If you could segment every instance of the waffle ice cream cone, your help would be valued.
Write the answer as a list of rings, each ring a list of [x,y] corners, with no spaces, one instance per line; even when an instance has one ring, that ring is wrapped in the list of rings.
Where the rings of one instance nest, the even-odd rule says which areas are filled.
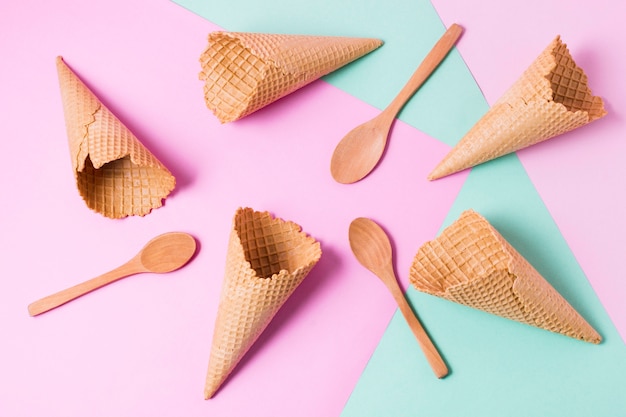
[[[318,36],[249,33],[221,32],[212,32],[208,38],[208,46],[200,58],[202,69],[198,77],[205,82],[204,95],[207,106],[222,123],[230,122],[241,118],[261,108],[366,54],[382,45],[382,41],[376,39]]]
[[[431,181],[440,178],[543,141],[585,125],[606,115],[602,98],[592,95],[585,72],[577,66],[564,43],[558,35],[524,73],[469,131],[428,176]]]
[[[212,397],[271,321],[275,315],[321,257],[320,245],[311,237],[302,232],[299,225],[273,217],[267,212],[258,212],[248,208],[239,208],[235,215],[229,241],[226,266],[214,332],[204,392],[205,400]]]
[[[60,56],[56,61],[72,163],[78,189],[89,208],[109,218],[120,218],[132,215],[144,216],[153,209],[162,206],[162,201],[175,188],[175,178],[101,102],[66,64]]]
[[[471,209],[463,213],[457,221],[443,231],[439,237],[423,245],[417,252],[410,269],[410,281],[417,290],[507,318],[596,344],[603,339],[566,300],[481,216]]]

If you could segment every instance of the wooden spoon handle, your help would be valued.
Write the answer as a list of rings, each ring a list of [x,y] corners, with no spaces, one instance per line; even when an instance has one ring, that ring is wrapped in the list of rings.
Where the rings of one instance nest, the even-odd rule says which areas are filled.
[[[389,288],[394,296],[400,310],[417,340],[425,356],[437,378],[444,378],[448,373],[448,368],[425,330],[408,303],[399,286],[395,284],[394,288]]]
[[[463,28],[456,23],[451,25],[430,51],[406,84],[396,97],[384,111],[395,117],[400,110],[409,99],[419,88],[443,60],[452,48],[462,33]]]
[[[28,311],[31,316],[35,316],[41,314],[57,307],[88,293],[120,279],[139,272],[142,272],[138,266],[134,259],[133,260],[111,271],[97,277],[43,298],[32,303],[28,307]]]

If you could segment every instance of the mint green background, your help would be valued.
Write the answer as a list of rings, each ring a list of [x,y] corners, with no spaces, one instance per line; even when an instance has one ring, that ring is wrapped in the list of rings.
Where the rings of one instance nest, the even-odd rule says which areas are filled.
[[[401,315],[396,313],[347,404],[342,416],[547,416],[626,416],[626,348],[584,275],[516,155],[508,155],[473,169],[448,215],[442,229],[456,219],[464,209],[473,208],[486,217],[502,234],[604,337],[604,342],[597,346],[497,317],[411,290],[407,294],[422,321],[441,350],[452,372],[443,381],[435,378]],[[258,0],[177,0],[179,4],[227,30],[236,31],[371,37],[383,39],[384,46],[353,63],[325,77],[328,82],[378,108],[384,108],[398,92],[445,29],[430,2],[422,0],[322,0],[318,1]],[[454,50],[401,112],[401,120],[452,146],[485,113],[488,105],[459,54]]]

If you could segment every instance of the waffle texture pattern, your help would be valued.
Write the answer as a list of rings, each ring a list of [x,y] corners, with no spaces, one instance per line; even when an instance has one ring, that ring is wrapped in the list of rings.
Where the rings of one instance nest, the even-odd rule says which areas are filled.
[[[152,209],[162,207],[162,201],[175,188],[175,178],[164,165],[153,156],[115,115],[105,107],[93,93],[66,64],[61,57],[57,57],[57,68],[60,85],[70,152],[78,190],[89,208],[111,218],[120,218],[132,215],[147,215]]]
[[[587,77],[581,68],[577,66],[565,45],[558,35],[522,75],[469,131],[429,175],[429,179],[437,179],[546,140],[585,125],[606,115],[602,98],[593,95],[588,85]]]
[[[198,77],[205,82],[204,91],[206,105],[222,123],[230,122],[241,118],[257,110],[364,55],[380,46],[382,42],[376,39],[273,34],[224,32],[212,32],[208,38],[208,46],[199,59],[202,69]]]
[[[211,398],[268,325],[280,308],[300,284],[321,257],[320,244],[301,231],[301,227],[295,223],[272,217],[268,212],[258,212],[248,208],[239,208],[236,213],[229,241],[225,273],[214,331],[205,387],[205,398]]]
[[[417,290],[507,318],[596,344],[602,340],[600,336],[560,294],[478,213],[468,209],[435,240],[428,242],[419,249],[410,268],[410,281]]]

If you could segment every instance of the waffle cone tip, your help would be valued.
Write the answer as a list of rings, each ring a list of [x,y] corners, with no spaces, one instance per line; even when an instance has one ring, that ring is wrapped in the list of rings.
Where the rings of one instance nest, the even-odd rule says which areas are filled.
[[[439,163],[427,177],[428,181],[433,181],[452,174],[456,172],[451,169],[446,169],[446,160],[444,159],[443,161]]]
[[[209,387],[205,387],[204,392],[204,399],[207,400],[213,398],[218,388],[219,387],[211,386]]]

